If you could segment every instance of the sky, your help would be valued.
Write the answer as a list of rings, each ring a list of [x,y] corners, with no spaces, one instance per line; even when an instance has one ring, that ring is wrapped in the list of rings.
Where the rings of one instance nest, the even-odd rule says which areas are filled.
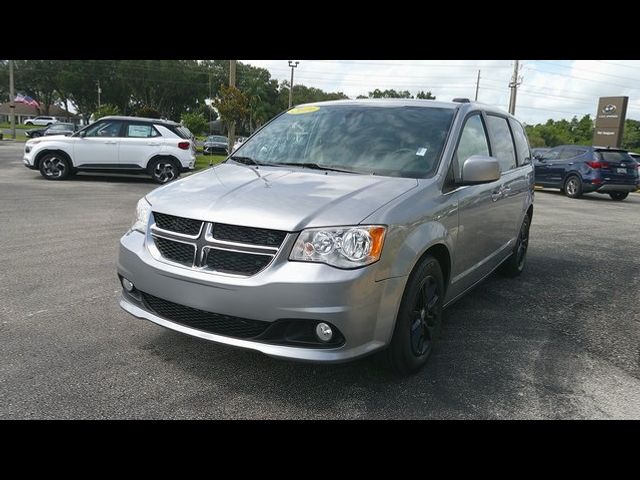
[[[510,91],[508,86],[513,74],[514,62],[510,60],[417,60],[298,60],[300,62],[294,73],[294,84],[299,83],[331,92],[340,91],[352,98],[367,94],[377,88],[382,89],[408,90],[414,95],[419,91],[431,91],[437,100],[449,101],[456,97],[474,98],[478,71],[481,70],[478,101],[508,109]],[[520,60],[520,74],[521,84],[518,89],[516,105],[516,117],[529,125],[544,122],[548,119],[571,119],[575,114],[579,118],[588,113],[594,118],[599,96],[629,96],[627,118],[640,120],[640,60]],[[290,80],[290,71],[287,60],[240,60],[246,63],[269,70],[273,78],[280,80]]]

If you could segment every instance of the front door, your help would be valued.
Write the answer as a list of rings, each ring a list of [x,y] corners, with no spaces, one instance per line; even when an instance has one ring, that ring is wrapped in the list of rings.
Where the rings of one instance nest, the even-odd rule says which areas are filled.
[[[123,122],[119,120],[101,120],[89,127],[83,137],[75,137],[74,152],[74,163],[76,167],[93,168],[118,168],[119,156],[118,150],[123,128]]]
[[[500,179],[495,182],[461,187],[455,194],[458,196],[459,216],[459,226],[451,278],[452,290],[461,292],[482,278],[497,265],[499,255],[503,242],[502,224],[504,221],[498,208],[499,201],[502,194],[500,190],[502,183]],[[474,113],[466,119],[459,141],[454,160],[454,166],[457,170],[456,179],[462,180],[462,167],[465,160],[474,155],[491,155],[484,119],[480,113]]]

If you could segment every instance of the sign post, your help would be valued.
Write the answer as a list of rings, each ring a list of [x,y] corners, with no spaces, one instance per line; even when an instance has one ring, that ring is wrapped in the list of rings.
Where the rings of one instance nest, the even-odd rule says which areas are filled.
[[[619,97],[602,97],[599,99],[598,108],[596,115],[593,142],[593,146],[610,147],[619,148],[622,144],[628,101],[629,97],[623,96]]]

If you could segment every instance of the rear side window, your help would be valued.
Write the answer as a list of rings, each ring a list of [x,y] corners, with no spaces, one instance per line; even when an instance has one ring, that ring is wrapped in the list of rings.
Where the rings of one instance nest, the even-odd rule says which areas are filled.
[[[517,167],[513,140],[506,118],[488,115],[488,126],[492,136],[493,155],[498,161],[501,167],[502,173]]]
[[[561,156],[559,157],[562,159],[568,159],[583,155],[585,152],[586,154],[586,149],[577,148],[573,147],[566,147],[563,151]]]
[[[527,137],[522,125],[518,122],[512,119],[509,120],[513,134],[515,142],[517,157],[517,162],[519,166],[525,164],[530,163],[531,159],[531,154],[529,145]]]
[[[482,119],[479,114],[475,114],[467,119],[460,138],[456,153],[456,157],[458,165],[458,172],[460,179],[462,176],[462,167],[465,161],[470,157],[474,155],[480,155],[489,156],[490,154],[486,133]]]
[[[603,161],[608,162],[616,163],[624,161],[631,161],[633,160],[630,155],[626,152],[622,151],[604,151],[600,150],[598,152],[602,158]]]
[[[157,131],[152,125],[148,124],[128,124],[126,131],[126,137],[133,138],[146,138],[155,137],[160,135]]]

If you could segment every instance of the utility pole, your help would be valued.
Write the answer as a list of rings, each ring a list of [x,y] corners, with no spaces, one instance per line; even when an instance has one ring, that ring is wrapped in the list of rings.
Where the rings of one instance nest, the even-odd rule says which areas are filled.
[[[98,79],[97,84],[98,102],[98,108],[102,107],[101,106],[101,91],[100,82]]]
[[[515,60],[513,74],[512,79],[509,85],[511,92],[509,104],[509,113],[513,115],[515,114],[516,101],[517,93],[517,89],[521,82],[521,80],[519,77],[519,60]]]
[[[289,94],[289,108],[293,107],[292,106],[292,100],[293,86],[294,72],[294,68],[297,68],[299,61],[293,62],[288,60],[288,64],[291,69],[290,91]]]
[[[16,139],[15,116],[15,102],[14,79],[14,69],[13,60],[9,60],[10,92],[10,122],[11,126],[12,138],[14,140]]]
[[[229,123],[228,139],[229,143],[228,148],[228,154],[232,153],[233,146],[235,143],[235,121]],[[229,87],[236,87],[236,60],[230,60]]]
[[[479,88],[480,76],[480,68],[478,71],[476,86],[475,97],[475,101],[479,100],[478,99]]]

